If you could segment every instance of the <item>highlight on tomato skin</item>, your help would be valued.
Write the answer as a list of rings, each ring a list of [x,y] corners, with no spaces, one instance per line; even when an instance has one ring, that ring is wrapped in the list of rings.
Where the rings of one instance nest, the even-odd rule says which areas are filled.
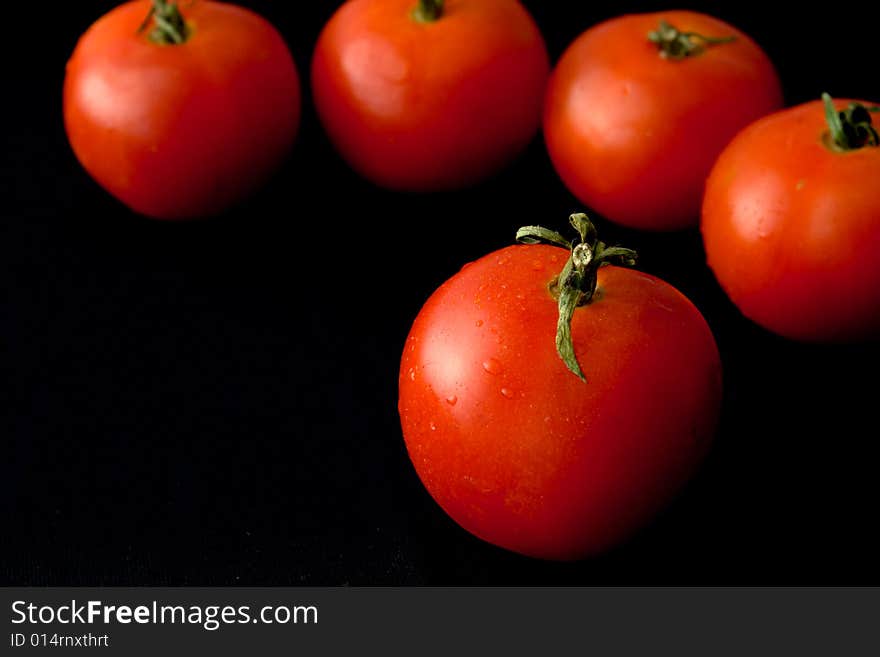
[[[301,107],[300,84],[295,64],[282,36],[269,22],[246,8],[223,2],[172,3],[165,0],[136,0],[117,6],[94,23],[81,37],[67,64],[63,92],[64,122],[71,148],[83,167],[100,185],[134,211],[153,218],[169,220],[199,218],[217,214],[256,191],[283,161],[293,144],[298,130]]]
[[[701,228],[709,267],[729,297],[745,316],[772,332],[791,339],[810,342],[838,342],[880,339],[880,186],[880,155],[876,127],[872,125],[873,102],[829,98],[816,100],[764,117],[741,132],[721,154],[709,177],[703,204]],[[832,137],[832,122],[839,138]]]
[[[320,34],[312,59],[311,82],[316,108],[323,127],[338,153],[358,174],[380,186],[396,190],[422,192],[456,189],[473,185],[499,171],[520,154],[539,131],[543,95],[550,69],[546,46],[537,25],[518,0],[349,0],[332,16]]]
[[[495,545],[531,557],[556,560],[582,559],[607,551],[633,536],[670,503],[697,469],[710,447],[718,420],[722,386],[720,357],[711,330],[695,306],[672,286],[648,274],[613,265],[598,267],[591,301],[574,309],[570,324],[573,352],[585,378],[579,378],[556,350],[561,303],[553,296],[554,282],[572,254],[554,245],[508,246],[469,264],[432,293],[413,323],[401,358],[398,407],[404,439],[411,461],[428,492],[452,519],[476,536]]]
[[[567,189],[588,207],[612,221],[631,228],[655,231],[678,230],[698,226],[705,180],[717,156],[735,134],[751,122],[782,107],[783,97],[779,79],[770,59],[748,35],[722,20],[694,11],[667,11],[616,17],[587,29],[569,46],[555,66],[547,88],[543,120],[545,142],[552,163]]]

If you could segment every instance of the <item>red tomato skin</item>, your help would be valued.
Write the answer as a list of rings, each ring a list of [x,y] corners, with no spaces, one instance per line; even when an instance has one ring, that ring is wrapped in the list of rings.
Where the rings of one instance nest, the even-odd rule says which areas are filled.
[[[433,293],[415,320],[404,349],[399,380],[399,411],[407,449],[417,472],[430,494],[457,523],[483,540],[516,552],[543,559],[572,560],[598,554],[627,538],[666,505],[694,471],[710,445],[716,426],[721,396],[720,359],[712,333],[696,308],[678,290],[649,275],[609,265],[600,269],[598,298],[575,312],[572,325],[576,353],[588,381],[584,382],[568,371],[555,352],[557,305],[547,286],[566,260],[566,251],[550,246],[511,246],[468,265]]]
[[[823,141],[828,130],[821,101],[814,101],[768,116],[745,129],[723,152],[709,177],[703,207],[702,229],[708,264],[731,299],[746,316],[773,332],[792,339],[813,342],[833,342],[868,339],[880,337],[880,215],[880,148],[868,147],[847,152],[834,152]],[[840,99],[835,105],[842,110],[851,100]]]
[[[82,37],[67,65],[63,96],[65,127],[74,153],[91,176],[109,192],[137,212],[158,219],[186,219],[216,214],[250,194],[275,170],[291,147],[298,129],[300,114],[300,82],[292,57],[279,33],[264,18],[235,5],[208,1],[186,4],[180,8],[193,33],[184,45],[157,45],[137,31],[150,9],[150,1],[138,0],[117,7],[94,23]]]
[[[349,0],[333,16],[319,37],[312,63],[312,86],[316,107],[323,126],[339,153],[362,176],[383,187],[408,191],[432,191],[465,187],[495,173],[525,148],[540,128],[542,98],[549,73],[549,61],[543,38],[526,10],[515,0],[448,0],[442,16],[434,23],[419,23],[410,16],[417,0]]]
[[[755,42],[739,30],[715,18],[688,10],[621,16],[586,30],[564,53],[550,78],[544,112],[544,135],[550,158],[566,186],[580,201],[612,221],[632,228],[661,231],[682,229],[698,225],[705,180],[718,154],[738,131],[756,119],[781,108],[783,99],[778,77],[769,59]],[[646,39],[649,32],[656,29],[661,18],[683,31],[693,31],[710,36],[736,36],[736,41],[711,47],[699,54],[679,61],[661,58],[656,45]]]

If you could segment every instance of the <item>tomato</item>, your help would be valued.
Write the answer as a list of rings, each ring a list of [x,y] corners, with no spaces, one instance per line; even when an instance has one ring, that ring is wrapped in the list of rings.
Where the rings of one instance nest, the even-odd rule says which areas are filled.
[[[64,88],[64,119],[69,141],[79,161],[97,182],[135,211],[159,219],[193,218],[217,213],[251,193],[272,173],[287,153],[297,133],[300,113],[300,85],[294,62],[281,36],[266,20],[248,10],[229,4],[207,1],[186,3],[178,13],[175,5],[141,0],[120,5],[102,17],[81,37],[67,66]],[[182,44],[153,25],[141,30],[153,4],[174,22]]]
[[[559,309],[553,285],[569,254],[564,249],[542,244],[506,247],[464,267],[430,297],[414,321],[403,352],[399,381],[399,412],[407,449],[418,474],[435,501],[462,527],[488,542],[523,554],[546,559],[571,560],[599,553],[627,538],[665,506],[693,472],[710,445],[717,421],[721,394],[720,359],[712,333],[698,310],[677,289],[650,275],[611,265],[600,268],[593,279],[597,289],[588,304],[574,309],[570,325],[574,355],[586,381],[572,373],[578,366],[564,363],[554,345]]]
[[[739,134],[721,155],[708,180],[703,207],[702,231],[708,263],[725,291],[744,314],[767,329],[787,337],[805,341],[839,341],[864,339],[880,335],[880,192],[880,152],[868,113],[862,109],[862,123],[847,121],[854,136],[869,137],[872,130],[875,142],[843,148],[833,141],[821,102],[816,101],[788,109],[760,120]],[[837,101],[836,108],[844,109],[851,101]]]
[[[544,42],[531,17],[517,0],[349,0],[332,17],[319,37],[312,64],[313,94],[320,119],[337,150],[359,174],[379,185],[399,190],[428,191],[463,187],[491,175],[519,153],[539,131],[542,99],[550,65]]]
[[[737,29],[715,18],[688,10],[621,16],[588,29],[566,50],[553,73],[548,87],[544,116],[545,140],[552,162],[568,189],[582,202],[613,221],[634,228],[654,230],[680,229],[698,225],[704,182],[719,152],[742,127],[782,106],[781,86],[771,62],[754,41]],[[697,33],[712,40],[690,37],[684,33]]]

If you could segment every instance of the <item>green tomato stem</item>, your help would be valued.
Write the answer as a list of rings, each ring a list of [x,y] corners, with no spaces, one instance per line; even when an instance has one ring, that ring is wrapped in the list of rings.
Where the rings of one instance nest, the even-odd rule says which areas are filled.
[[[829,129],[831,143],[834,149],[845,152],[859,149],[868,146],[876,147],[880,146],[880,137],[877,130],[872,124],[871,113],[880,111],[880,107],[866,107],[859,103],[850,103],[844,111],[837,111],[832,98],[828,93],[823,93],[821,97],[824,105],[825,116]]]
[[[550,284],[550,291],[558,301],[558,316],[556,336],[556,348],[558,354],[569,370],[582,380],[587,381],[575,354],[571,330],[571,323],[575,310],[590,303],[593,299],[596,290],[598,269],[604,265],[616,262],[630,266],[634,265],[637,257],[636,251],[620,247],[610,247],[598,240],[596,228],[584,213],[571,214],[569,221],[578,233],[579,241],[570,242],[557,232],[538,226],[523,226],[516,233],[517,241],[524,244],[547,243],[570,250],[570,255],[559,275]]]
[[[661,20],[657,29],[648,34],[648,40],[658,46],[660,56],[665,59],[680,60],[700,54],[705,51],[708,47],[732,42],[736,40],[736,36],[716,37],[707,36],[694,32],[682,32],[664,20]]]
[[[430,23],[436,21],[443,15],[444,7],[444,0],[419,0],[418,5],[412,10],[412,15],[415,20],[422,23]]]
[[[150,41],[160,45],[180,45],[186,42],[189,35],[189,30],[176,2],[170,2],[166,0],[152,0],[152,6],[146,18],[139,28],[138,33],[143,33],[151,24],[155,25],[148,35]]]

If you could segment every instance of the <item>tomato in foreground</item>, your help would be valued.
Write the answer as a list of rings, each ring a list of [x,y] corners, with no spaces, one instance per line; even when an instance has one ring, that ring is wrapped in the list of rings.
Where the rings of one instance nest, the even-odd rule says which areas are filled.
[[[96,181],[133,210],[157,219],[185,219],[215,214],[249,195],[273,172],[291,147],[298,129],[300,110],[300,83],[292,57],[279,33],[264,19],[250,11],[234,5],[205,0],[178,7],[174,2],[139,0],[119,6],[102,17],[81,37],[68,63],[64,85],[64,119],[69,141],[79,161]]]
[[[588,29],[566,50],[550,78],[544,113],[545,141],[554,166],[569,190],[582,202],[614,222],[637,229],[658,230],[681,229],[698,225],[705,180],[718,154],[742,127],[782,106],[781,87],[771,62],[755,42],[736,28],[709,16],[688,10],[621,16]]]
[[[514,0],[349,0],[332,17],[319,37],[312,64],[313,94],[320,119],[337,150],[357,172],[378,185],[398,190],[427,191],[458,188],[477,182],[502,168],[527,145],[539,129],[543,94],[550,66],[543,38],[527,11]]]
[[[824,102],[816,101],[791,108],[760,120],[742,132],[722,154],[709,177],[703,207],[702,231],[709,265],[727,294],[747,317],[779,335],[803,341],[847,341],[880,337],[880,140],[871,119],[870,103],[842,100],[835,103],[826,94]]]
[[[628,538],[664,507],[692,474],[709,447],[717,421],[721,394],[720,360],[713,335],[699,311],[676,289],[653,276],[613,265],[597,267],[620,251],[595,241],[581,223],[582,240],[572,251],[546,244],[510,246],[466,266],[431,295],[414,322],[403,352],[399,382],[399,411],[407,450],[420,478],[433,498],[462,527],[488,542],[522,554],[546,559],[573,560],[600,553]],[[554,233],[552,243],[567,247],[562,237]],[[585,258],[583,244],[592,246]]]

